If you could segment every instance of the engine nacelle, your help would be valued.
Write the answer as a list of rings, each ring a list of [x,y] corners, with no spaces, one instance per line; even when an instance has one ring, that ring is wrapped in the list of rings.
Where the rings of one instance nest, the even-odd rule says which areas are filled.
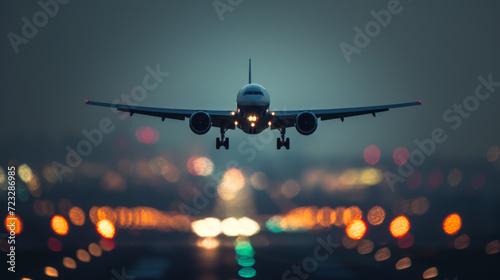
[[[191,130],[195,133],[200,135],[206,133],[210,130],[211,126],[211,118],[209,114],[205,112],[199,111],[192,114],[189,120],[189,125]]]
[[[303,135],[309,135],[313,133],[317,128],[318,123],[317,118],[313,113],[309,112],[303,112],[299,114],[298,114],[296,118],[296,125],[295,125],[298,132]]]

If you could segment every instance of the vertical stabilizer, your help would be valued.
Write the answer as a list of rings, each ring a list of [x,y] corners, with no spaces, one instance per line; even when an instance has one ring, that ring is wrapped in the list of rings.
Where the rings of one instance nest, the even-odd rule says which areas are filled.
[[[249,84],[251,84],[252,83],[251,78],[251,59],[249,59]]]

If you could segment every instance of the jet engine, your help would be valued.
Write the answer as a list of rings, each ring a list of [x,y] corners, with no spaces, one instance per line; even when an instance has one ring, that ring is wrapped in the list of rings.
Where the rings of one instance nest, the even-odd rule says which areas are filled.
[[[309,135],[313,133],[317,128],[318,122],[317,123],[317,118],[313,113],[309,112],[303,112],[299,114],[298,114],[296,118],[296,125],[295,125],[298,132],[303,135]]]
[[[192,114],[189,120],[189,125],[191,130],[195,133],[200,135],[206,133],[210,130],[211,126],[211,118],[209,114],[205,112],[201,111],[199,111]]]

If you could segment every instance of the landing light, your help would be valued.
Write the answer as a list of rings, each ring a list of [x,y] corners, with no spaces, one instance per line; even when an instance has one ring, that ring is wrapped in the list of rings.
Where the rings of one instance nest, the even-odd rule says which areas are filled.
[[[234,116],[235,114],[235,112],[233,110],[231,113],[231,116]]]
[[[274,116],[275,116],[275,112],[271,112],[271,115]]]
[[[251,123],[251,127],[255,127],[255,123]]]
[[[271,126],[272,124],[271,120],[270,122],[269,120],[268,125]]]
[[[236,127],[238,124],[238,122],[236,121],[234,123]]]

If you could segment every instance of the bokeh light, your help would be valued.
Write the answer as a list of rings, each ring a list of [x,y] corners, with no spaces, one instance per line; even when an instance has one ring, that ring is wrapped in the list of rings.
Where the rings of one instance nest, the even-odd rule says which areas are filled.
[[[427,212],[429,208],[429,203],[426,197],[420,197],[413,200],[410,205],[411,208],[411,212],[416,215],[421,215]]]
[[[81,226],[85,223],[85,213],[80,207],[74,206],[76,207],[72,207],[69,211],[69,216],[70,220],[74,225]]]
[[[454,244],[455,249],[460,250],[462,250],[468,248],[470,244],[470,238],[467,234],[463,234],[455,239]]]
[[[156,143],[158,141],[160,136],[158,131],[154,128],[148,127],[141,126],[143,127],[139,127],[136,131],[136,136],[138,140],[142,143],[152,145]]]
[[[471,181],[471,186],[472,184],[473,189],[477,189],[481,187],[485,184],[486,180],[485,175],[482,173],[476,173],[473,177]]]
[[[90,254],[85,250],[83,249],[78,249],[76,253],[77,259],[83,262],[90,262],[91,258]]]
[[[115,228],[113,224],[113,223],[106,219],[102,220],[101,220],[96,224],[96,228],[99,234],[103,237],[108,239],[112,239],[114,237],[115,233]]]
[[[395,266],[397,270],[402,270],[411,267],[412,263],[411,264],[411,259],[408,257],[404,257],[397,262]]]
[[[59,215],[54,215],[51,221],[51,226],[53,230],[56,234],[62,235],[66,235],[68,233],[69,227],[68,223],[65,218]]]
[[[205,157],[192,157],[188,160],[187,167],[189,173],[195,176],[207,176],[211,174],[212,174],[214,165],[213,166],[213,162],[209,159]]]
[[[294,197],[300,193],[301,187],[297,181],[292,179],[288,179],[290,180],[285,181],[281,187],[281,192],[286,198],[290,199]]]
[[[438,271],[436,267],[432,267],[428,269],[423,272],[423,278],[426,279],[434,278],[434,277],[438,276]]]
[[[410,233],[408,233],[403,236],[404,237],[398,238],[397,243],[398,247],[402,249],[408,248],[412,246],[413,246],[414,242],[414,238],[412,234]]]
[[[447,179],[449,185],[453,187],[454,187],[460,184],[463,178],[462,172],[459,169],[455,168],[449,172]]]
[[[63,264],[66,268],[71,269],[76,269],[77,265],[74,259],[73,259],[69,257],[64,257],[63,260]]]
[[[56,252],[58,252],[62,250],[63,246],[61,242],[57,239],[53,237],[50,237],[48,240],[47,244],[50,250]]]
[[[382,248],[375,252],[374,259],[377,261],[384,261],[390,258],[391,257],[391,253],[389,249],[390,248],[385,247],[383,248]]]
[[[102,255],[102,250],[100,246],[95,243],[90,243],[88,247],[88,252],[93,256],[98,257]]]
[[[453,213],[446,217],[443,222],[443,229],[445,233],[449,235],[453,235],[457,233],[461,228],[462,226],[462,222],[461,217],[457,213]]]
[[[216,218],[210,217],[202,220],[199,220],[192,222],[191,226],[195,234],[196,234],[201,237],[214,237],[220,234],[222,230],[221,227],[221,221]]]
[[[221,198],[226,201],[231,200],[236,197],[238,191],[244,187],[245,183],[245,179],[241,171],[237,169],[233,168],[228,170],[224,173],[223,178],[221,183],[218,187],[218,193]]]
[[[251,184],[255,189],[262,190],[266,189],[269,185],[269,180],[266,174],[262,172],[255,172],[250,176],[250,180]]]
[[[367,229],[366,223],[362,220],[353,220],[346,228],[346,234],[352,239],[358,240],[362,238],[365,234]]]
[[[396,238],[401,238],[405,236],[408,232],[410,228],[410,223],[408,219],[404,216],[398,216],[391,222],[390,227],[390,231],[392,235]]]
[[[362,240],[358,246],[357,245],[357,250],[359,254],[368,254],[372,252],[374,248],[374,243],[370,240]]]
[[[342,245],[347,249],[351,249],[355,248],[360,244],[361,240],[351,239],[349,236],[345,235],[342,240]]]
[[[408,176],[406,180],[408,185],[409,189],[417,189],[422,183],[423,179],[422,175],[419,171],[415,171],[409,176]]]
[[[342,217],[344,225],[349,225],[352,221],[357,220],[362,218],[362,212],[360,208],[356,206],[350,206],[352,207],[348,207],[343,213],[343,215]]]
[[[398,165],[402,165],[406,163],[409,157],[409,153],[407,149],[404,147],[399,147],[394,151],[393,156],[394,162]]]
[[[371,145],[367,147],[366,147],[363,154],[364,159],[368,164],[372,164],[372,165],[376,164],[379,160],[381,156],[381,153],[379,148],[375,145]]]
[[[441,169],[437,168],[436,167],[429,175],[429,183],[432,188],[435,189],[442,185],[444,181],[444,173]]]
[[[498,240],[493,240],[486,245],[485,249],[487,254],[495,254],[500,252],[500,241]]]
[[[500,154],[500,148],[498,146],[494,146],[490,148],[487,153],[487,160],[490,162],[496,161],[499,158]]]
[[[50,277],[58,277],[58,273],[57,269],[54,268],[49,266],[46,266],[44,270],[45,274]]]
[[[21,233],[23,229],[23,223],[19,216],[15,215],[7,215],[4,221],[4,224],[7,231],[9,233],[13,231],[15,235],[17,235]]]
[[[380,225],[384,220],[386,215],[385,211],[382,207],[378,206],[373,206],[369,211],[367,215],[368,222],[372,225]]]

